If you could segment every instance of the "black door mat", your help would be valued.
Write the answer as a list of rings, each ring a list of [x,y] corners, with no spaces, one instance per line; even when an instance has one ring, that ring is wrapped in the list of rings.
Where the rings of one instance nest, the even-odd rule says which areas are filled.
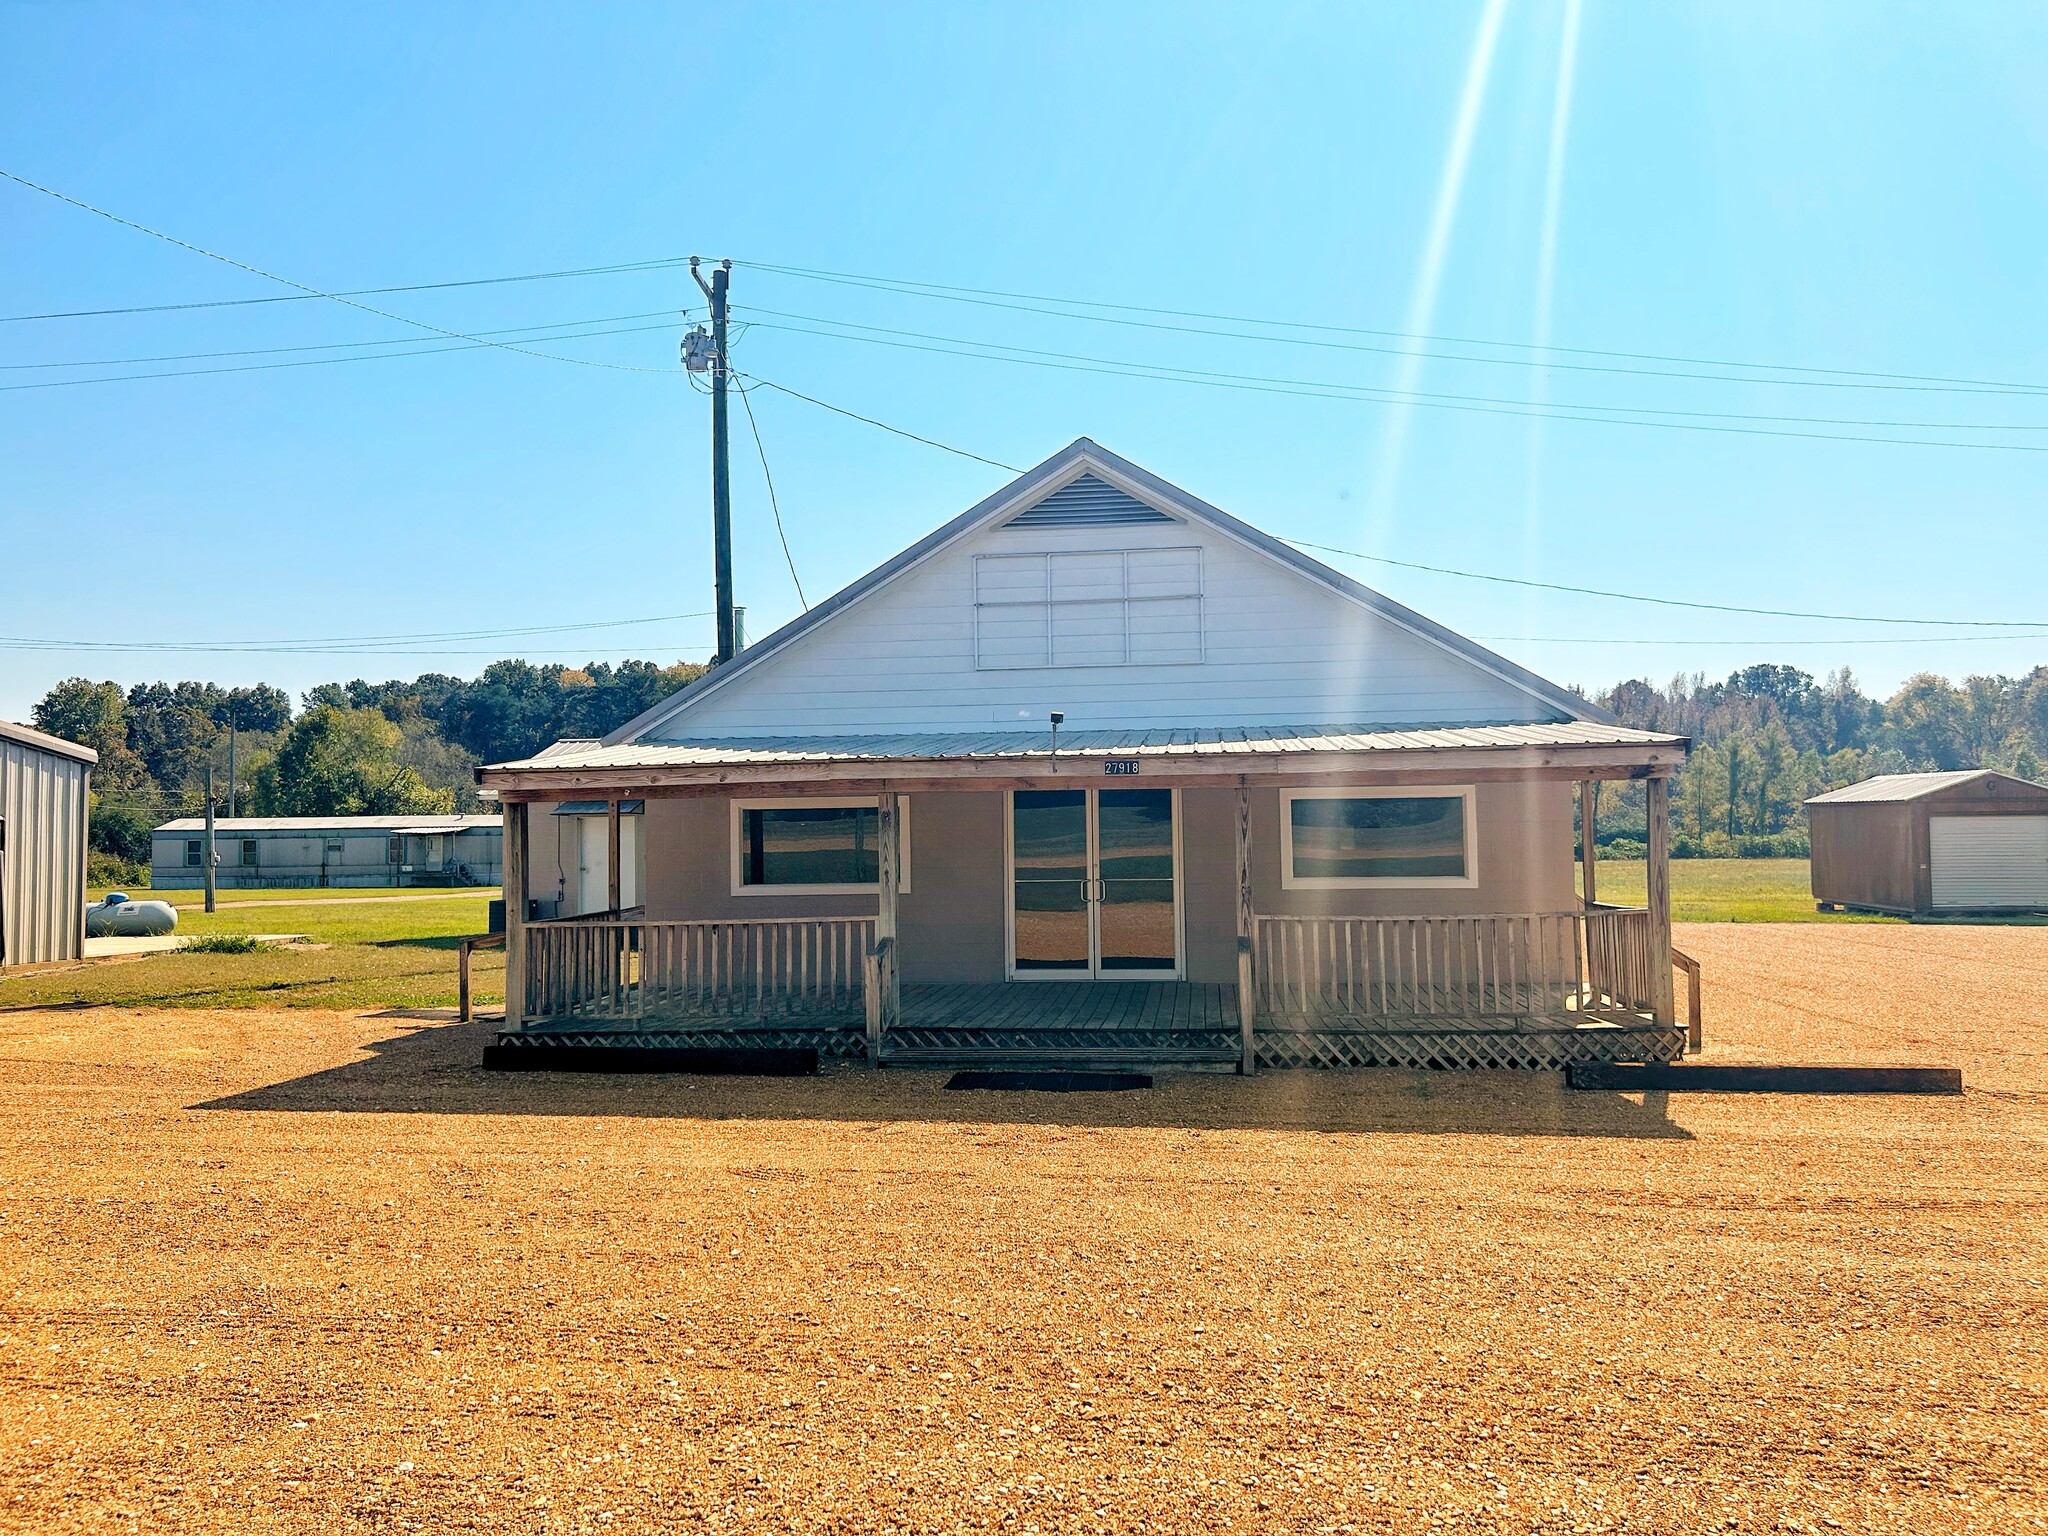
[[[520,1046],[490,1045],[484,1049],[482,1065],[489,1070],[534,1071],[628,1074],[669,1073],[712,1075],[793,1076],[816,1074],[819,1056],[815,1048],[755,1048],[610,1046]]]
[[[949,1090],[987,1090],[1055,1092],[1112,1092],[1150,1089],[1154,1083],[1150,1074],[1114,1072],[997,1070],[957,1072],[944,1086]]]
[[[1569,1064],[1567,1078],[1571,1088],[1584,1090],[1752,1092],[1818,1094],[1962,1094],[1963,1084],[1960,1069],[1939,1067],[1889,1067],[1637,1064],[1580,1061]]]

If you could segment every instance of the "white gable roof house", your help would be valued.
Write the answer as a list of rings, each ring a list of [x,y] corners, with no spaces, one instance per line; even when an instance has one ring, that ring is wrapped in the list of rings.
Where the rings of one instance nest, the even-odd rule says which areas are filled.
[[[1557,1068],[1576,1060],[1672,1061],[1687,1047],[1673,1004],[1666,846],[1668,781],[1686,757],[1685,739],[1621,727],[1603,711],[1083,438],[602,741],[572,741],[478,773],[504,804],[509,1000],[495,1055],[565,1047],[806,1050],[874,1065],[1042,1064],[1227,1070],[1380,1065]],[[1603,779],[1645,779],[1651,808],[1649,906],[1628,910],[1581,899],[1575,881],[1573,793]],[[532,829],[564,803],[595,813],[590,855],[618,873],[572,886],[532,864]],[[620,826],[637,820],[629,871]]]

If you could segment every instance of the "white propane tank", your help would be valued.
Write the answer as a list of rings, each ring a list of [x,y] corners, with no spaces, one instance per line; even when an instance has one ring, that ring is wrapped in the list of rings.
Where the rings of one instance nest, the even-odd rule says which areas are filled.
[[[125,893],[109,892],[102,902],[87,907],[85,917],[86,936],[90,938],[159,936],[173,932],[178,920],[176,909],[166,902],[155,900],[132,901]]]

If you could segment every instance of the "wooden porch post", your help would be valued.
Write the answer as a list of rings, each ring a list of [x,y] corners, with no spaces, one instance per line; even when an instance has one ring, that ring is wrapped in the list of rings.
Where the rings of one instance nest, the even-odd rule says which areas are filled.
[[[1242,1050],[1241,1073],[1251,1075],[1256,1067],[1253,932],[1253,900],[1250,861],[1250,797],[1248,788],[1241,783],[1237,790],[1235,837],[1237,974],[1237,1006]]]
[[[621,911],[622,893],[621,858],[621,814],[620,801],[615,797],[608,801],[607,851],[608,869],[607,898],[607,911],[615,916]]]
[[[878,864],[879,892],[876,940],[879,953],[878,976],[880,994],[877,1023],[877,1063],[882,1039],[900,1019],[900,966],[898,932],[899,841],[900,823],[898,795],[885,791],[878,796]]]
[[[1589,910],[1597,903],[1596,886],[1596,828],[1600,780],[1583,780],[1580,785],[1581,857],[1583,906]]]
[[[525,947],[524,938],[527,882],[528,805],[521,800],[503,805],[504,839],[502,870],[506,944],[505,1029],[515,1031],[522,1027],[525,990]]]
[[[1650,979],[1653,1021],[1662,1026],[1675,1023],[1669,866],[1669,779],[1658,777],[1647,780],[1647,898],[1651,927]]]

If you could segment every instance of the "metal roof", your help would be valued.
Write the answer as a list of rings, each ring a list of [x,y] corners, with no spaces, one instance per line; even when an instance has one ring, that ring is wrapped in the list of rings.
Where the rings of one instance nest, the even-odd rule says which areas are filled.
[[[1980,769],[1880,775],[1850,786],[1809,798],[1805,804],[1872,803],[1909,801],[1978,781],[2002,781],[2048,799],[2048,786],[1997,771]]]
[[[0,738],[43,751],[91,764],[97,763],[97,753],[93,749],[11,722],[0,720]]]
[[[843,589],[603,738],[607,746],[630,742],[675,717],[699,698],[727,685],[769,657],[958,538],[1049,489],[1056,492],[1068,481],[1077,481],[1076,466],[1111,472],[1183,517],[1205,523],[1528,693],[1533,703],[1551,709],[1564,719],[1614,723],[1611,713],[1416,612],[1082,437]]]
[[[216,835],[227,836],[258,832],[402,833],[424,835],[502,828],[501,817],[493,815],[415,815],[411,816],[215,818]],[[167,822],[154,830],[166,833],[190,833],[204,830],[204,817],[187,817]]]
[[[1446,727],[1423,725],[1396,729],[1366,724],[1061,732],[1056,748],[1060,757],[1231,757],[1248,755],[1505,749],[1581,746],[1684,746],[1685,738],[1588,721]],[[579,751],[561,751],[562,743],[535,757],[485,770],[699,767],[847,762],[1045,757],[1053,750],[1048,731],[1012,731],[726,738],[684,743],[587,744]]]

